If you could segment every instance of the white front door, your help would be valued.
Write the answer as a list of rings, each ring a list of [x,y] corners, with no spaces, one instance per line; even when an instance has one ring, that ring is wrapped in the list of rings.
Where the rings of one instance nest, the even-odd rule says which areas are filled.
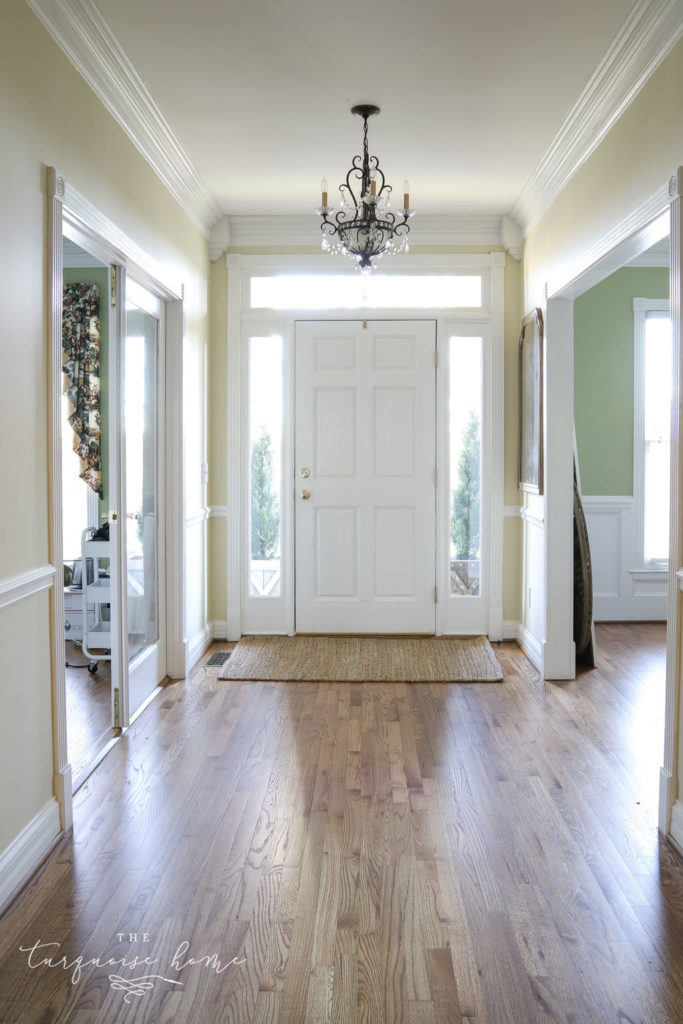
[[[432,321],[369,321],[297,322],[295,399],[296,627],[297,633],[435,633],[435,389],[436,324]]]

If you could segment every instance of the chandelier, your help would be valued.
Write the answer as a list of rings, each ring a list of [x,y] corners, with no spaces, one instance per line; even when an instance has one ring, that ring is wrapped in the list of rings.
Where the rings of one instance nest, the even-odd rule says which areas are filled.
[[[368,155],[368,118],[379,113],[380,107],[362,103],[351,108],[351,113],[363,118],[363,154],[354,157],[344,183],[339,186],[340,208],[338,212],[328,205],[327,180],[321,181],[322,203],[316,211],[322,218],[322,248],[334,254],[341,253],[355,261],[362,272],[370,272],[375,267],[375,262],[387,252],[406,252],[408,248],[407,236],[410,229],[407,221],[413,214],[409,204],[409,182],[404,180],[402,213],[392,213],[389,202],[392,188],[387,185],[377,157]]]

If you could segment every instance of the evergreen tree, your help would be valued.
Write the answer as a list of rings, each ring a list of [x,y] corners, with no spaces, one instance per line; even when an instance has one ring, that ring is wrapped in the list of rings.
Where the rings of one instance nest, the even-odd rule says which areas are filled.
[[[469,420],[463,432],[462,447],[458,464],[458,484],[452,495],[451,522],[451,538],[454,545],[456,558],[465,559],[476,557],[479,551],[480,541],[480,453],[479,420],[475,413],[471,411]]]
[[[260,560],[270,560],[277,556],[279,545],[280,512],[278,499],[273,487],[273,470],[272,441],[270,435],[264,429],[253,444],[251,455],[251,540],[252,558]]]

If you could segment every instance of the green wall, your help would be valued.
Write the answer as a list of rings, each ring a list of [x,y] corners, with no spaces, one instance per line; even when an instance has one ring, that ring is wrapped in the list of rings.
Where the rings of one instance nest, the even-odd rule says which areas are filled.
[[[575,366],[575,422],[582,492],[587,495],[633,495],[633,446],[634,366],[633,297],[668,298],[669,273],[667,268],[626,268],[621,269],[576,299],[574,307]]]

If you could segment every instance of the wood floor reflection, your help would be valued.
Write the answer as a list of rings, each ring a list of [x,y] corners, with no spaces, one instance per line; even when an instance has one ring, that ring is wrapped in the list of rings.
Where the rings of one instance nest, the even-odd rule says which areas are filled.
[[[371,1024],[504,1024],[630,1022],[669,1024],[683,1020],[683,863],[657,833],[655,821],[663,728],[665,627],[641,624],[598,627],[599,664],[570,683],[544,683],[513,643],[495,647],[506,676],[503,684],[349,684],[220,682],[217,669],[200,665],[186,682],[169,684],[76,794],[74,835],[65,838],[3,918],[0,945],[0,1021],[36,1024],[108,1024],[176,1021],[182,1024]],[[80,957],[103,965],[73,964]]]

